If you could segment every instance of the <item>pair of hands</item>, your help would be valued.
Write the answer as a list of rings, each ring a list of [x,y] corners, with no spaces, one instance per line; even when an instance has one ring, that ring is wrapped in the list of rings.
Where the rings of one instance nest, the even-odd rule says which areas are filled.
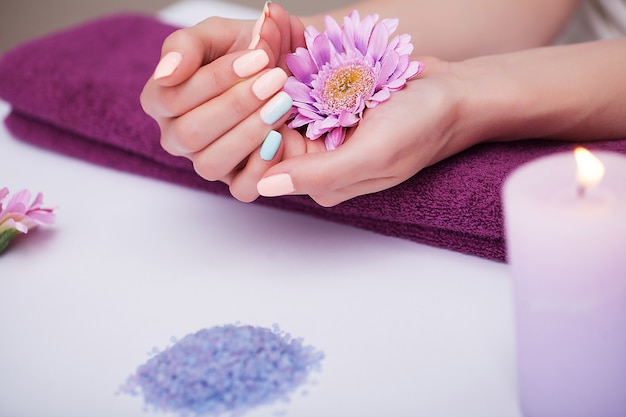
[[[255,200],[259,195],[308,194],[320,205],[331,206],[357,196],[382,190],[399,184],[423,168],[465,148],[453,127],[457,121],[459,96],[449,64],[432,58],[420,59],[427,65],[419,80],[411,81],[388,101],[366,112],[362,122],[350,132],[344,144],[336,150],[326,151],[323,140],[312,141],[285,125],[289,111],[268,120],[267,114],[275,101],[287,78],[285,56],[304,44],[304,26],[300,20],[287,14],[279,5],[271,4],[257,22],[210,18],[193,27],[176,31],[165,40],[162,51],[162,61],[167,61],[165,73],[158,69],[145,86],[141,96],[141,102],[145,112],[156,120],[161,130],[161,144],[168,153],[189,158],[198,174],[210,181],[219,180],[229,185],[231,194],[237,199],[247,202]],[[280,133],[282,140],[274,153],[261,157],[261,146],[271,131]]]

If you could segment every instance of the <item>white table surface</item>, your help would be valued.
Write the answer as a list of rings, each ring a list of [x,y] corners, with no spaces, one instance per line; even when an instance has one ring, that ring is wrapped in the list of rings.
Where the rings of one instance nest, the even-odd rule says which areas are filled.
[[[519,417],[516,394],[512,308],[507,265],[270,208],[240,203],[227,198],[105,168],[42,150],[17,140],[2,126],[0,130],[0,184],[15,192],[24,188],[44,192],[45,203],[59,206],[57,223],[18,238],[0,258],[0,417],[144,416],[156,414],[145,410],[140,397],[114,395],[118,387],[147,357],[147,352],[203,328],[238,322],[270,328],[274,323],[325,353],[321,371],[310,375],[315,382],[305,385],[306,395],[298,391],[288,402],[253,409],[245,416],[348,417],[434,416],[439,417]],[[254,17],[259,12],[212,2],[180,2],[160,14],[169,21],[184,25],[210,13]],[[5,118],[10,106],[0,101],[0,117]]]

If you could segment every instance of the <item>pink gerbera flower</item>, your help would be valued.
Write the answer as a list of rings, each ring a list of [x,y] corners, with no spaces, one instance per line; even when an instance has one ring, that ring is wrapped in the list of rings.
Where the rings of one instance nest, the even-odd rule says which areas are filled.
[[[379,15],[368,15],[361,21],[358,13],[355,9],[345,19],[342,27],[328,15],[325,20],[326,27],[323,34],[310,25],[304,32],[307,48],[297,48],[295,52],[287,56],[287,64],[293,75],[288,79],[284,89],[293,99],[294,105],[289,127],[294,128],[306,127],[305,135],[310,139],[317,139],[324,136],[327,150],[335,149],[344,142],[347,129],[358,124],[362,118],[365,108],[371,108],[390,98],[391,92],[402,89],[408,80],[421,72],[424,64],[410,59],[413,48],[409,34],[395,36],[390,42],[389,37],[398,27],[398,19],[384,19],[379,22]]]
[[[24,190],[10,197],[8,188],[5,187],[0,190],[0,253],[6,248],[11,239],[20,233],[26,234],[31,229],[38,225],[49,224],[53,223],[55,219],[54,208],[43,207],[43,196],[40,192],[35,199],[30,205],[31,194],[28,190]]]

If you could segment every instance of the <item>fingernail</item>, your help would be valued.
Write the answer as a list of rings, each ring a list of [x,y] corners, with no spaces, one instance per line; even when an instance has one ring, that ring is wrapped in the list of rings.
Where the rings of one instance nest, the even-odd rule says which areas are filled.
[[[166,54],[160,61],[155,69],[153,77],[155,80],[169,76],[174,72],[182,60],[182,55],[178,52],[173,51]]]
[[[271,0],[267,0],[264,5],[263,10],[263,14],[267,17],[269,17],[270,16],[269,5],[273,3],[272,2]]]
[[[277,67],[264,74],[253,83],[252,90],[255,96],[260,100],[265,100],[280,90],[284,85],[287,79],[287,74],[282,69]]]
[[[295,191],[295,188],[290,175],[285,173],[286,174],[278,174],[261,179],[257,184],[257,190],[261,196],[272,197],[279,196],[291,193]]]
[[[292,108],[293,100],[285,91],[281,91],[263,106],[260,112],[260,116],[263,122],[268,125],[272,125],[285,115]]]
[[[255,49],[258,45],[261,39],[259,34],[255,35],[253,35],[252,39],[247,49]]]
[[[248,53],[236,59],[233,63],[233,67],[234,71],[239,77],[244,78],[254,74],[264,68],[269,62],[269,57],[265,51],[260,49]]]
[[[265,138],[260,150],[260,155],[262,159],[266,161],[270,161],[274,158],[282,140],[282,136],[278,131],[271,130]]]
[[[268,15],[265,11],[265,5],[264,10],[260,17],[256,21],[251,34],[251,41],[247,49],[253,49],[257,47],[260,40],[260,36],[265,19]],[[269,9],[268,12],[269,14]]]

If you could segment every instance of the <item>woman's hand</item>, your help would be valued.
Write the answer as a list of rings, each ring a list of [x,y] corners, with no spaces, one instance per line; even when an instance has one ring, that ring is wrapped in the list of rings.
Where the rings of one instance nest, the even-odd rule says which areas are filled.
[[[425,71],[416,79],[408,82],[403,90],[393,93],[389,100],[365,112],[363,120],[350,133],[345,143],[336,150],[326,151],[322,140],[311,141],[302,137],[297,131],[287,129],[283,132],[285,143],[301,143],[292,146],[292,155],[283,155],[283,161],[268,169],[257,188],[261,195],[270,196],[289,194],[309,194],[319,205],[332,206],[356,196],[380,191],[394,186],[406,180],[422,169],[469,147],[478,140],[474,132],[460,123],[467,108],[468,86],[454,69],[455,65],[432,58],[425,58]]]
[[[270,5],[257,22],[210,18],[193,27],[174,32],[164,42],[161,61],[152,77],[146,84],[141,96],[141,102],[145,112],[156,120],[161,130],[161,145],[171,154],[190,158],[199,175],[209,180],[220,180],[228,184],[256,183],[270,166],[281,159],[282,148],[278,129],[284,122],[291,105],[290,98],[284,93],[279,93],[288,77],[284,69],[286,54],[303,43],[303,27],[299,20],[287,14],[280,6]],[[254,186],[235,188],[233,195],[243,201],[253,201],[258,195]],[[236,180],[241,174],[246,178]]]

